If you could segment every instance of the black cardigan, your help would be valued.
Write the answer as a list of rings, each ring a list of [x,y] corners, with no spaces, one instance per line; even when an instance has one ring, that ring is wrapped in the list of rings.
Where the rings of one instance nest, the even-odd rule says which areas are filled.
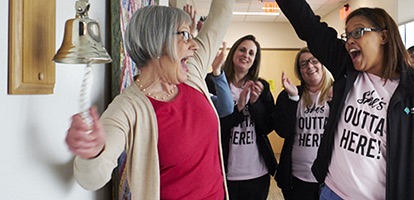
[[[325,128],[324,136],[320,145],[317,157],[312,168],[313,173],[319,182],[323,183],[327,174],[332,155],[336,128],[340,114],[344,107],[345,98],[352,87],[359,72],[354,69],[353,64],[345,47],[344,42],[337,38],[337,32],[332,28],[328,27],[326,23],[321,22],[319,17],[315,15],[305,0],[277,0],[278,4],[293,26],[296,32],[301,39],[306,41],[313,55],[325,65],[331,72],[335,78],[333,98],[328,122]],[[414,68],[403,65],[398,86],[390,100],[387,112],[386,177],[386,200],[403,199],[411,199],[414,195],[414,191],[412,188],[414,184],[414,77]],[[353,163],[343,163],[350,166]]]
[[[275,112],[272,114],[274,121],[275,130],[280,137],[284,138],[284,142],[281,153],[279,161],[278,170],[276,174],[275,179],[279,188],[286,190],[292,189],[292,149],[294,140],[296,133],[295,126],[296,128],[296,113],[299,101],[290,100],[287,92],[284,89],[278,96],[276,101]],[[297,86],[300,97],[303,92],[302,86]]]
[[[275,175],[277,168],[277,162],[269,140],[267,135],[273,131],[273,123],[272,119],[271,114],[274,109],[274,100],[269,88],[269,84],[263,79],[258,79],[263,84],[264,88],[258,100],[252,105],[250,104],[246,105],[250,112],[252,121],[254,121],[255,125],[257,143],[260,153],[263,157],[266,165],[268,169],[268,173],[273,176]],[[243,112],[239,112],[236,105],[233,113],[227,116],[220,119],[221,129],[221,138],[223,153],[223,157],[226,171],[227,173],[227,167],[229,151],[230,133],[232,128],[245,120]],[[206,78],[207,85],[211,93],[215,95],[214,86],[211,81],[210,73]]]

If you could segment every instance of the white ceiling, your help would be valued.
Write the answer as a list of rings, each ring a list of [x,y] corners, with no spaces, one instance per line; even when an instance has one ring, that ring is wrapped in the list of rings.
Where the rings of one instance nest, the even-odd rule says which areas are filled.
[[[324,16],[329,13],[333,10],[337,8],[346,4],[349,0],[307,0],[313,10],[317,15]],[[265,2],[276,2],[273,0],[236,0],[234,8],[234,12],[264,12],[263,9]],[[233,15],[232,21],[242,22],[240,21],[252,22],[250,21],[265,22],[287,22],[286,18],[282,13],[278,16],[270,16],[256,15],[258,16]],[[207,15],[212,0],[186,0],[190,4],[195,5],[197,13],[197,16],[203,16]]]

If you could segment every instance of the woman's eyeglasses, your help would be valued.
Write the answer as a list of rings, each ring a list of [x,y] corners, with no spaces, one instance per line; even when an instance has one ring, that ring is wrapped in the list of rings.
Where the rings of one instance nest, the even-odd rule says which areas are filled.
[[[341,39],[345,41],[345,42],[351,37],[355,39],[357,39],[361,38],[364,34],[366,32],[377,31],[377,32],[381,31],[381,29],[373,28],[359,28],[355,29],[350,32],[341,34]]]
[[[187,43],[189,39],[193,39],[194,37],[192,34],[187,31],[178,31],[180,32],[176,32],[176,34],[180,34],[183,35],[183,39],[184,43]]]
[[[312,63],[310,64],[315,65],[319,63],[319,61],[315,58],[313,57],[307,60],[300,61],[299,64],[300,68],[304,69],[305,68],[308,66],[308,63]]]

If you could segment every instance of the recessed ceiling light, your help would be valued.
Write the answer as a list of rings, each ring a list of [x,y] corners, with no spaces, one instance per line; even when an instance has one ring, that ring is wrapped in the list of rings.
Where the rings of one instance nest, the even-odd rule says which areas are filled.
[[[277,12],[278,13],[274,12],[233,12],[233,15],[253,15],[268,16],[278,16],[281,14]]]

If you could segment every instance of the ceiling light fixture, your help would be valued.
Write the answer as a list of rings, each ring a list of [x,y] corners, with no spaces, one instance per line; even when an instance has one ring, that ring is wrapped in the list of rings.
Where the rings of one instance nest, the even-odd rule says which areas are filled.
[[[233,12],[233,15],[245,15],[252,16],[256,15],[257,16],[279,16],[280,14],[280,12]]]
[[[264,5],[264,7],[262,7],[262,10],[264,10],[264,12],[269,13],[280,13],[280,8],[276,2],[265,2]]]

